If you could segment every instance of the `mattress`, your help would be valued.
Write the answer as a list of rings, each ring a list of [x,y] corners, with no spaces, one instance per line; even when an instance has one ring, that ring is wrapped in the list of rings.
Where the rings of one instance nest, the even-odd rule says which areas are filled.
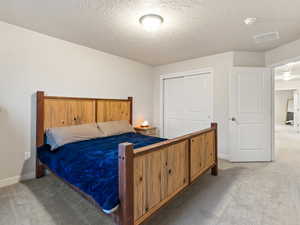
[[[105,213],[109,213],[118,207],[119,202],[118,183],[118,144],[125,142],[129,142],[134,144],[134,149],[160,142],[165,140],[165,139],[143,135],[135,133],[126,133],[124,134],[94,139],[67,144],[54,151],[50,151],[50,146],[46,145],[38,149],[37,154],[40,161],[44,164],[54,173],[59,177],[71,184],[91,198]]]

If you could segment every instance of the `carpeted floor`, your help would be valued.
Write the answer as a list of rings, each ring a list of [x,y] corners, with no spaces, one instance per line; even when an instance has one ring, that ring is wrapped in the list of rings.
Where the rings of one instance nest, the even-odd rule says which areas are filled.
[[[225,161],[220,161],[220,173],[219,177],[213,177],[208,174],[204,175],[201,179],[145,224],[150,225],[300,225],[300,134],[296,134],[288,127],[282,126],[276,128],[277,160],[272,163],[256,163],[232,164]],[[0,225],[109,225],[113,223],[110,217],[102,215],[88,202],[53,176],[47,176],[41,179],[28,181],[0,189]]]

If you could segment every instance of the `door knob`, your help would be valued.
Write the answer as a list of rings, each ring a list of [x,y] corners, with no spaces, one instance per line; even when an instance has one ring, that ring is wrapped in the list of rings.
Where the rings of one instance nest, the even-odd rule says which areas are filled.
[[[232,116],[231,121],[235,122],[237,120],[235,119],[237,118],[233,117]]]

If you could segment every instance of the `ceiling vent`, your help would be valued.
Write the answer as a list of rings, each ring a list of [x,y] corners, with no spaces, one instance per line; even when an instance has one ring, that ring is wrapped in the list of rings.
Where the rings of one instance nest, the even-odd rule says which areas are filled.
[[[280,39],[279,32],[267,32],[269,33],[265,33],[256,35],[253,37],[256,43],[262,43],[271,41],[278,40]]]

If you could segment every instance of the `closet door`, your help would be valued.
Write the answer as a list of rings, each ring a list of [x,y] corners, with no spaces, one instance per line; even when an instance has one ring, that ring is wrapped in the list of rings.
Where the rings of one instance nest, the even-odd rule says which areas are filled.
[[[209,128],[212,118],[212,106],[211,73],[202,74],[166,79],[164,81],[164,101],[163,107],[164,115],[163,119],[164,137],[169,138],[173,138],[206,128]]]
[[[164,81],[164,130],[164,137],[171,138],[183,135],[185,133],[185,129],[182,129],[185,127],[184,118],[184,100],[185,102],[184,93],[184,78],[183,77],[177,78],[168,79]]]
[[[184,109],[185,133],[189,133],[210,127],[211,120],[212,108],[211,87],[210,74],[200,74],[202,75],[188,76],[184,78],[184,91],[185,99],[184,103],[185,105]]]

